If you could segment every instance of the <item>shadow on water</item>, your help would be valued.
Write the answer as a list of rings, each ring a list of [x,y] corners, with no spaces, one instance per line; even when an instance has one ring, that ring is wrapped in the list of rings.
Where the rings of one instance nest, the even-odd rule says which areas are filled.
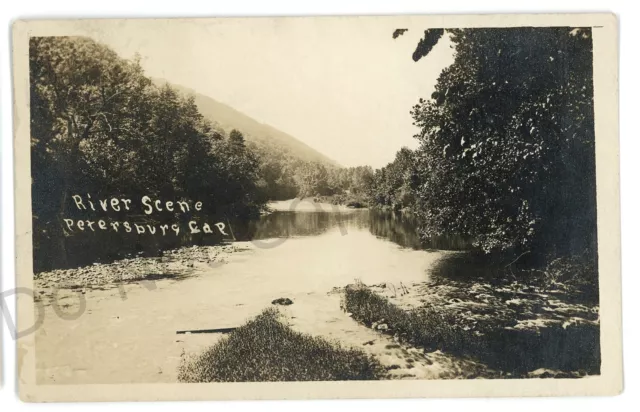
[[[105,230],[91,231],[76,231],[65,236],[62,241],[41,236],[34,243],[34,268],[36,273],[48,270],[74,268],[99,263],[109,263],[120,259],[138,257],[157,257],[162,255],[164,251],[187,246],[211,246],[234,241],[245,241],[278,238],[292,238],[306,236],[317,236],[337,227],[346,234],[351,230],[362,230],[369,226],[369,219],[367,211],[355,210],[347,213],[327,212],[275,212],[257,219],[235,220],[205,216],[194,218],[198,223],[197,227],[202,229],[202,224],[206,222],[213,228],[211,233],[194,233],[190,230],[188,221],[178,222],[180,231],[177,235],[170,228],[164,235],[157,229],[155,233],[149,233],[148,229],[142,234],[136,233],[135,229],[130,232]],[[158,228],[161,222],[143,216],[131,221],[131,227],[134,223],[144,226],[148,225]],[[222,235],[214,226],[218,222],[224,224],[227,235]]]
[[[472,246],[470,241],[466,240],[459,236],[441,236],[432,238],[425,241],[421,240],[418,235],[416,218],[409,214],[376,210],[369,210],[368,215],[370,232],[376,237],[389,240],[401,246],[418,250],[424,249],[435,250],[469,250]]]
[[[470,251],[462,253],[452,253],[440,259],[432,269],[430,273],[433,281],[445,283],[452,283],[454,282],[463,284],[471,282],[476,282],[483,281],[498,284],[502,282],[507,275],[508,271],[505,267],[509,262],[505,262],[505,258],[497,255],[489,255],[476,251]]]

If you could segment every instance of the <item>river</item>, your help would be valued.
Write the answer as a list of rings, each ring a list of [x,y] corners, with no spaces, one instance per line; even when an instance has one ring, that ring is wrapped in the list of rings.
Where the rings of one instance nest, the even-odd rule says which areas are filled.
[[[36,336],[38,381],[42,383],[93,383],[174,382],[181,357],[197,353],[222,338],[220,334],[176,334],[177,331],[237,327],[271,305],[272,300],[282,297],[291,299],[295,304],[281,308],[291,326],[300,331],[340,341],[343,345],[360,347],[378,356],[383,363],[394,364],[407,353],[407,348],[389,349],[394,345],[390,338],[358,324],[340,309],[340,294],[335,289],[357,281],[372,284],[410,285],[427,280],[435,262],[448,253],[419,243],[412,220],[399,216],[375,211],[340,208],[326,205],[293,211],[279,210],[246,225],[233,228],[237,240],[234,244],[241,251],[232,253],[224,264],[196,266],[194,276],[181,280],[166,279],[108,288],[60,291],[58,301],[66,311],[73,312],[80,307],[79,299],[87,301],[84,313],[75,320],[63,319],[57,315],[50,304],[45,305],[45,319]],[[441,358],[415,362],[410,372],[399,367],[394,373],[415,378],[441,378],[455,360],[436,354]],[[440,239],[437,247],[453,249],[464,247],[463,242]]]

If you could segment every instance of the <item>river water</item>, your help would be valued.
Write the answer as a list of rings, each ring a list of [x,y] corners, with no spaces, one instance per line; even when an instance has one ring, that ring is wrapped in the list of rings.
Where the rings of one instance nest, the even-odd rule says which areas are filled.
[[[58,298],[64,309],[72,312],[80,306],[80,299],[85,299],[86,311],[76,319],[61,319],[49,305],[45,307],[45,321],[36,336],[38,381],[49,383],[174,382],[181,356],[198,352],[220,339],[221,334],[203,334],[177,335],[176,331],[237,327],[270,305],[272,300],[282,297],[292,299],[295,304],[281,308],[291,326],[300,331],[337,340],[346,345],[362,347],[363,342],[374,341],[366,350],[395,361],[395,355],[389,354],[387,338],[355,322],[340,309],[340,295],[335,289],[357,281],[372,284],[410,285],[427,280],[435,263],[448,253],[434,248],[458,249],[464,246],[463,242],[442,238],[430,247],[422,245],[416,235],[414,222],[401,216],[367,210],[337,209],[312,210],[277,211],[256,221],[232,227],[239,252],[233,252],[224,264],[195,265],[196,275],[184,280],[160,280],[153,283],[132,284],[103,290],[93,289],[60,292]],[[411,369],[414,377],[437,377],[442,371],[431,362]]]
[[[225,337],[220,333],[195,333],[204,330],[238,327],[253,318],[279,298],[289,298],[294,304],[278,307],[285,320],[295,330],[339,342],[343,346],[360,348],[376,357],[396,378],[417,379],[443,379],[488,376],[483,365],[438,351],[426,353],[406,345],[399,345],[390,337],[359,324],[341,309],[342,286],[362,281],[400,306],[415,307],[427,302],[442,305],[457,312],[461,320],[494,322],[500,326],[517,324],[524,330],[536,331],[542,325],[563,325],[577,317],[590,328],[575,363],[581,367],[591,362],[595,372],[599,361],[597,308],[560,300],[562,295],[542,293],[535,288],[525,291],[503,282],[491,283],[485,275],[500,272],[471,258],[474,254],[451,252],[469,246],[464,241],[454,238],[439,238],[423,244],[416,234],[416,225],[411,217],[370,210],[358,210],[312,203],[304,205],[287,202],[274,205],[275,212],[250,222],[228,224],[233,240],[226,246],[214,246],[213,250],[227,250],[213,261],[185,258],[192,267],[187,278],[160,278],[121,285],[55,290],[56,278],[36,292],[44,311],[44,319],[36,334],[36,368],[38,383],[133,383],[176,382],[178,367],[185,357],[197,354]],[[553,346],[567,351],[538,357],[532,368],[553,365],[567,353],[578,353],[576,339],[559,336]],[[517,349],[512,357],[515,366],[522,364],[522,352],[530,356],[532,352]],[[159,261],[177,259],[167,252]]]
[[[270,203],[274,212],[256,219],[246,220],[230,220],[225,217],[204,216],[194,216],[182,222],[153,219],[147,216],[134,216],[128,223],[133,230],[134,223],[143,228],[155,228],[155,234],[146,229],[141,235],[135,230],[127,231],[121,226],[119,231],[109,230],[108,222],[105,230],[98,229],[94,221],[92,230],[72,230],[60,239],[58,234],[51,232],[52,237],[34,236],[34,268],[36,273],[58,269],[68,269],[91,265],[95,263],[108,263],[126,258],[161,256],[164,251],[192,245],[209,246],[236,241],[252,241],[255,246],[269,248],[279,245],[287,239],[321,235],[337,228],[343,236],[351,232],[364,231],[380,239],[385,239],[403,247],[414,249],[464,250],[469,248],[469,242],[454,236],[446,236],[421,242],[418,236],[416,223],[412,216],[376,210],[354,209],[306,200],[290,200]],[[212,233],[208,234],[201,231],[195,235],[189,227],[192,223],[201,230],[205,223],[212,227]],[[170,227],[175,223],[179,228],[179,234],[175,233]],[[164,224],[169,227],[164,233],[158,228]],[[223,224],[224,235],[215,227]]]
[[[424,249],[447,250],[465,250],[470,248],[470,242],[455,236],[444,236],[426,241],[421,241],[417,232],[417,221],[410,215],[377,210],[361,209],[350,209],[339,206],[320,204],[313,204],[313,208],[307,208],[301,211],[278,210],[257,220],[248,222],[242,227],[238,239],[243,240],[253,240],[256,245],[278,245],[288,238],[312,236],[318,236],[337,229],[343,237],[351,232],[366,232],[379,239],[393,242],[399,246],[416,250]]]

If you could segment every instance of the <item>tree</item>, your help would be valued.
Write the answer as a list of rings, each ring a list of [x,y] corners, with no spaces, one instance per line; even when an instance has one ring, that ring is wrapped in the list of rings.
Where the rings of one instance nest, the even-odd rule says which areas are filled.
[[[115,144],[123,134],[135,127],[135,116],[139,104],[143,107],[144,91],[151,82],[144,77],[137,61],[132,62],[119,59],[113,51],[86,38],[62,37],[31,37],[29,50],[30,70],[32,173],[34,181],[32,192],[36,248],[42,231],[37,229],[50,225],[52,229],[46,234],[57,240],[59,250],[52,256],[65,257],[61,228],[58,224],[67,213],[71,189],[81,190],[91,185],[84,176],[88,165],[81,154]]]
[[[506,28],[446,30],[457,50],[453,64],[442,72],[430,100],[421,99],[412,111],[414,122],[421,130],[417,136],[421,146],[416,152],[417,178],[415,184],[416,207],[421,222],[420,233],[424,238],[444,234],[459,234],[474,237],[478,246],[487,251],[513,249],[551,250],[556,253],[572,253],[596,246],[595,204],[595,156],[594,143],[591,28],[555,28]]]
[[[258,163],[256,155],[245,146],[242,134],[235,130],[227,140],[201,115],[193,97],[185,97],[169,85],[155,86],[144,74],[137,59],[130,61],[121,58],[109,48],[90,39],[78,37],[35,37],[30,39],[31,141],[34,247],[36,251],[36,265],[65,266],[67,233],[63,229],[63,218],[80,217],[81,212],[72,207],[71,194],[88,193],[104,197],[119,196],[138,198],[142,196],[196,199],[204,204],[203,211],[213,216],[245,216],[257,213],[265,204],[258,194]]]
[[[57,190],[61,191],[60,212],[64,211],[70,187],[78,182],[81,152],[94,150],[96,146],[105,146],[115,143],[136,126],[139,107],[144,107],[145,91],[151,82],[143,76],[138,60],[132,62],[121,59],[111,50],[86,38],[60,37],[30,38],[30,51],[32,151],[34,155],[33,169],[36,174],[46,168],[44,164],[53,161],[57,166],[55,173],[58,179]]]
[[[329,174],[326,166],[318,162],[301,162],[296,174],[295,179],[299,188],[298,197],[302,198],[312,196],[321,195],[321,196],[334,194],[333,193],[328,184]]]
[[[234,129],[230,132],[229,137],[230,143],[235,146],[242,147],[246,146],[245,145],[245,140],[243,134],[239,131],[235,129]]]

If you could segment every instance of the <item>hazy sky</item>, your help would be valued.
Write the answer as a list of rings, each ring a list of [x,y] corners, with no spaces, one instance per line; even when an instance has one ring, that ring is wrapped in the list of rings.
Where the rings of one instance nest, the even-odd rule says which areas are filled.
[[[325,18],[321,19],[254,19],[192,20],[188,22],[157,20],[120,21],[91,26],[90,31],[93,37],[115,49],[122,57],[130,58],[137,52],[143,57],[142,64],[148,75],[191,88],[229,105],[261,122],[266,123],[290,134],[345,166],[368,164],[378,168],[393,160],[396,151],[403,146],[416,147],[415,132],[409,112],[420,97],[428,98],[442,69],[452,62],[453,51],[448,41],[439,43],[429,56],[415,63],[411,56],[426,27],[411,27],[411,21],[400,27],[397,20],[391,21],[380,18]],[[408,32],[394,40],[391,33],[397,28],[410,28]]]

